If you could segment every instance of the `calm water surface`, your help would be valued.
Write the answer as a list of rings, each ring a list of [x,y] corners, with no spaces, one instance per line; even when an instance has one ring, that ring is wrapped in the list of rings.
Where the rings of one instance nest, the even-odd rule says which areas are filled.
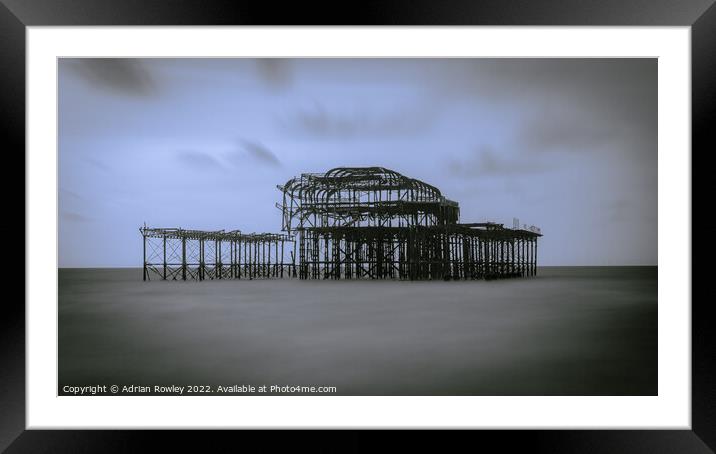
[[[484,282],[314,281],[280,280],[179,282],[141,281],[141,269],[59,269],[59,385],[115,384],[156,385],[277,385],[334,386],[341,395],[655,395],[657,391],[657,267],[546,267],[534,278]]]

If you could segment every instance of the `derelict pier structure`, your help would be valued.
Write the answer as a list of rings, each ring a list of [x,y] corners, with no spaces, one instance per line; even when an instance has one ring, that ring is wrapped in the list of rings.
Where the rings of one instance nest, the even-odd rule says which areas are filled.
[[[287,261],[285,257],[293,257],[294,237],[285,234],[257,233],[244,234],[240,231],[209,231],[187,230],[176,228],[150,228],[146,227],[139,228],[143,236],[143,248],[144,262],[143,281],[155,278],[166,280],[244,279],[292,277],[296,275],[295,260]]]
[[[534,276],[537,270],[537,240],[541,235],[539,228],[522,226],[515,220],[511,229],[494,222],[459,223],[459,203],[448,199],[436,187],[382,167],[336,168],[323,173],[304,173],[279,186],[281,192],[282,234],[245,234],[239,231],[215,232],[175,229],[140,228],[144,244],[144,281],[153,278],[179,280],[280,278],[319,279],[364,279],[443,280],[488,279]]]

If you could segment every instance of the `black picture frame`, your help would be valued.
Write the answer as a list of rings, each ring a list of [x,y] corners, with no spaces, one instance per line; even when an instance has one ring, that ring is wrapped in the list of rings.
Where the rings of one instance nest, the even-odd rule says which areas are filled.
[[[24,161],[25,138],[25,33],[28,26],[123,25],[440,25],[445,26],[490,25],[580,26],[584,25],[627,26],[690,26],[692,33],[692,170],[694,158],[716,149],[716,145],[709,121],[716,109],[716,7],[713,0],[594,0],[568,1],[550,0],[428,1],[373,1],[329,3],[283,2],[279,3],[218,0],[0,0],[0,75],[5,154]],[[714,334],[709,317],[709,298],[692,298],[692,430],[637,430],[459,431],[441,439],[439,446],[442,451],[497,442],[501,449],[527,448],[539,452],[643,452],[706,453],[716,451],[716,386]],[[177,442],[185,446],[212,447],[215,452],[222,443],[236,446],[236,434],[226,431],[199,431],[191,433],[176,431],[55,431],[25,430],[25,299],[5,298],[0,322],[0,448],[11,452],[133,452]],[[367,431],[333,431],[309,442],[307,432],[291,432],[288,437],[267,436],[265,432],[243,432],[238,436],[242,444],[257,442],[268,448],[284,443],[319,450],[355,451],[373,449],[375,433]],[[423,432],[410,432],[411,441],[430,446],[434,441],[426,439]],[[703,269],[693,266],[692,282]],[[13,183],[14,191],[5,193],[16,198],[18,183]]]

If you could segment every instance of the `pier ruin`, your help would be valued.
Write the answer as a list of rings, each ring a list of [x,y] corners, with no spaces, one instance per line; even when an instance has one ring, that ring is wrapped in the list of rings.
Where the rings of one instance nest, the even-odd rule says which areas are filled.
[[[282,200],[277,205],[282,215],[282,233],[243,233],[238,230],[226,232],[142,227],[144,262],[142,279],[185,280],[281,278],[322,279],[470,280],[535,276],[537,271],[537,239],[542,236],[539,227],[521,225],[515,218],[512,229],[495,222],[459,223],[459,204],[446,198],[439,189],[429,184],[382,167],[340,167],[321,173],[304,173],[278,186]]]

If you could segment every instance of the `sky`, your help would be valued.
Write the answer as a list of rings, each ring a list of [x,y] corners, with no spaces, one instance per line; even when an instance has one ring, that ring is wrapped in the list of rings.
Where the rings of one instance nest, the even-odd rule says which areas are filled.
[[[59,59],[59,156],[59,267],[141,267],[142,255],[141,226],[256,232],[280,232],[281,225],[278,185],[303,172],[322,172],[338,166],[382,166],[432,184],[461,206],[461,222],[495,221],[512,227],[513,219],[542,228],[538,260],[541,265],[657,265],[657,60],[653,59]]]

